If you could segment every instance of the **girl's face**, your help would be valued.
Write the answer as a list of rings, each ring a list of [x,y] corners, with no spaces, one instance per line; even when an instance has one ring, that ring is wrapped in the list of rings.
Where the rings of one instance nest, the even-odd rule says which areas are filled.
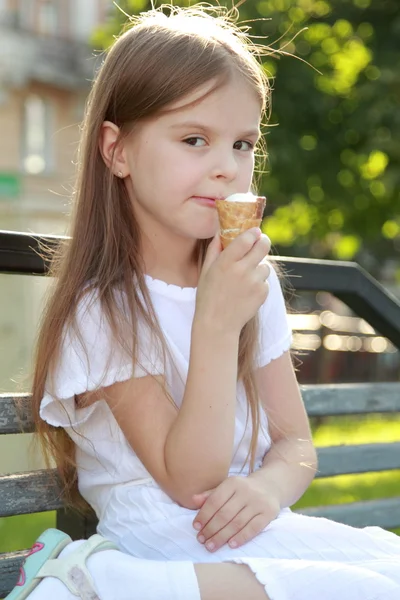
[[[255,92],[243,78],[234,77],[231,81],[202,99],[205,93],[213,87],[212,81],[173,106],[175,110],[139,124],[125,142],[125,158],[130,177],[125,179],[142,232],[151,238],[157,235],[195,240],[213,237],[218,229],[218,219],[215,204],[215,198],[223,198],[235,192],[248,192],[251,186],[254,164],[254,146],[258,140],[261,114],[259,101]],[[184,107],[189,103],[198,100],[196,104]]]

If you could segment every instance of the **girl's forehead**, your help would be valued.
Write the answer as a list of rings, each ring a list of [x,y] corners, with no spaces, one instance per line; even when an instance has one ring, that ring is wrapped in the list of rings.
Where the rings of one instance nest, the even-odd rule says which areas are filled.
[[[173,124],[199,115],[211,118],[221,116],[221,112],[232,112],[239,113],[236,118],[247,120],[249,119],[259,121],[261,114],[261,102],[254,88],[243,78],[240,79],[236,77],[218,86],[215,81],[206,83],[169,106],[162,114],[166,123]]]

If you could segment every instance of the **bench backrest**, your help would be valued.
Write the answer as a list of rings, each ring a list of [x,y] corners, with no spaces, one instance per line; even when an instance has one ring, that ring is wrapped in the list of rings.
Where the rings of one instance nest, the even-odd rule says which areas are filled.
[[[96,522],[94,517],[85,518],[64,509],[59,485],[54,471],[40,470],[0,476],[0,517],[5,517],[47,511],[57,511],[57,526],[75,539],[88,537],[95,530]],[[308,416],[315,417],[378,413],[400,413],[400,383],[381,383],[377,384],[361,384],[319,385],[301,386]],[[400,443],[383,443],[318,448],[319,468],[318,477],[326,477],[344,474],[400,469]],[[300,510],[304,514],[325,517],[358,527],[377,525],[387,528],[400,527],[400,497],[366,502],[357,502]],[[28,433],[34,431],[30,410],[30,395],[18,396],[18,404],[23,407],[22,412],[17,412],[13,395],[0,395],[0,434]],[[28,551],[0,554],[0,598],[9,592],[17,580],[19,565]]]

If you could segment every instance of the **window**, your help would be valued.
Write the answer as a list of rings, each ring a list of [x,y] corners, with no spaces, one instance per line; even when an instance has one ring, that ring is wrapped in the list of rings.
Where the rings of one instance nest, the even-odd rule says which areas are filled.
[[[38,12],[37,15],[37,30],[39,34],[46,35],[57,35],[59,28],[59,23],[58,4],[57,0],[38,0],[37,7]]]
[[[95,27],[98,25],[99,21],[98,14],[100,10],[99,4],[99,0],[85,0],[85,3],[80,0],[70,0],[69,5],[69,29],[71,37],[77,40],[87,42]],[[112,5],[113,4],[111,0],[107,0]]]
[[[33,0],[18,0],[16,9],[18,12],[18,21],[19,25],[22,29],[31,30],[33,29],[34,21],[35,8]]]
[[[52,165],[50,159],[52,154],[50,145],[51,137],[51,108],[47,101],[36,95],[31,95],[26,98],[24,107],[23,130],[23,147],[22,166],[24,171],[30,174],[38,174],[51,169]]]

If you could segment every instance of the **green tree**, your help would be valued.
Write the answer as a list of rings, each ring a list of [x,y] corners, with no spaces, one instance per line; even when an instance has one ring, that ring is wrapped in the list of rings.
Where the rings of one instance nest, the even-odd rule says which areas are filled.
[[[240,21],[252,20],[250,35],[264,37],[265,43],[288,54],[265,57],[264,66],[273,84],[272,111],[269,125],[265,130],[269,156],[268,169],[262,180],[262,192],[268,196],[268,215],[264,222],[265,228],[280,252],[295,254],[358,260],[363,263],[367,255],[374,258],[377,268],[385,257],[396,255],[400,249],[400,85],[400,49],[397,42],[400,32],[400,3],[396,0],[261,0],[245,2],[240,8]],[[93,42],[96,47],[107,47],[126,21],[122,12],[116,9],[107,28],[97,32]],[[123,0],[118,4],[127,14],[137,14],[152,7],[148,0]],[[187,5],[191,3],[181,0],[173,4]]]

